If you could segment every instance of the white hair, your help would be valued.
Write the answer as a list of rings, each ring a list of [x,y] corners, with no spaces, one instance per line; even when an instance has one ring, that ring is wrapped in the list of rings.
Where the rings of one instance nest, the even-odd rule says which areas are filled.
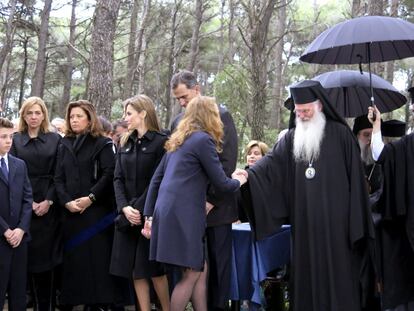
[[[366,165],[369,165],[374,164],[375,161],[372,155],[372,150],[370,144],[366,144],[359,140],[358,141],[361,153],[361,158],[362,162]]]
[[[298,117],[296,117],[296,126],[294,135],[294,139],[293,152],[296,162],[304,161],[305,162],[310,162],[317,159],[320,153],[320,148],[324,135],[324,131],[326,123],[326,119],[324,113],[319,110],[319,101],[317,101],[312,103],[316,106],[314,106],[314,113],[311,119],[307,121],[303,121]]]

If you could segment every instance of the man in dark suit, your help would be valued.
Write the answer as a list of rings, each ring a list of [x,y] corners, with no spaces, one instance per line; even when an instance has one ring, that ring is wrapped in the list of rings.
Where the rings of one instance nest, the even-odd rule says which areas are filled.
[[[206,233],[207,241],[209,270],[208,291],[208,304],[209,310],[223,310],[229,298],[232,244],[231,225],[238,217],[237,213],[236,200],[233,194],[221,194],[219,189],[210,188],[207,197],[206,208],[208,214],[207,219],[207,228]],[[230,177],[236,167],[237,161],[237,133],[231,114],[224,108],[219,106],[220,117],[224,125],[223,152],[219,154],[220,161],[227,176]],[[172,77],[171,86],[173,95],[184,109],[191,100],[195,97],[201,95],[200,87],[194,74],[183,69]],[[171,123],[171,133],[175,129],[184,114],[180,113]]]
[[[27,264],[27,247],[28,235],[32,211],[32,192],[26,166],[23,161],[8,154],[12,144],[13,131],[13,125],[8,119],[0,118],[0,230],[1,236],[0,241],[0,309],[2,311],[5,301],[6,293],[8,293],[9,304],[8,305],[10,311],[17,311],[26,310],[26,286]]]

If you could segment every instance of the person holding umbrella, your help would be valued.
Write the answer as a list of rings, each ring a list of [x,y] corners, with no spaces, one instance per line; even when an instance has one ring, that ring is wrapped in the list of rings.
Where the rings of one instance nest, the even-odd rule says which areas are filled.
[[[383,284],[382,303],[385,310],[413,310],[414,306],[414,257],[414,198],[412,191],[414,184],[414,158],[414,133],[406,136],[397,141],[391,142],[385,145],[382,140],[382,133],[380,119],[380,111],[375,107],[370,107],[368,115],[370,121],[373,125],[373,132],[371,143],[373,159],[383,167],[383,192],[378,204],[378,209],[382,216],[381,229],[381,253],[382,269],[381,273]],[[375,122],[372,117],[374,112],[376,116]]]

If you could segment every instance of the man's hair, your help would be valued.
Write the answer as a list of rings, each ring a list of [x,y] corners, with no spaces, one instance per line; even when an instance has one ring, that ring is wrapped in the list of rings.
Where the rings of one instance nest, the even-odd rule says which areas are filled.
[[[99,121],[100,121],[104,132],[107,133],[111,133],[113,129],[112,126],[111,122],[108,120],[103,116],[98,116]]]
[[[196,77],[193,72],[191,72],[187,70],[180,70],[178,73],[174,74],[171,80],[171,87],[173,90],[177,88],[179,84],[183,84],[189,89],[191,89],[195,87],[198,83]]]
[[[14,128],[14,124],[9,120],[5,118],[0,117],[0,128]]]
[[[50,123],[53,125],[55,125],[57,123],[63,123],[63,124],[65,123],[65,119],[64,119],[60,117],[56,117],[52,119]]]
[[[127,122],[124,120],[121,119],[114,121],[112,125],[113,127],[114,132],[116,128],[117,127],[119,126],[124,128],[127,129],[128,127]]]

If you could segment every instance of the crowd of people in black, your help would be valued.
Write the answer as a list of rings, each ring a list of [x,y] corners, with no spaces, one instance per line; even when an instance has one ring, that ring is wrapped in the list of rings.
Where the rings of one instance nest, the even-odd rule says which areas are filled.
[[[184,110],[173,121],[170,129],[162,130],[152,101],[147,95],[138,95],[124,101],[124,118],[114,124],[97,115],[94,105],[85,99],[68,103],[65,119],[54,118],[50,123],[46,105],[40,97],[30,97],[22,104],[17,130],[8,119],[0,118],[0,228],[3,237],[0,241],[0,311],[8,298],[9,311],[26,310],[28,292],[35,310],[72,310],[74,306],[83,305],[85,310],[119,310],[132,301],[142,311],[151,310],[153,291],[162,310],[183,311],[190,301],[195,310],[225,310],[229,299],[232,246],[232,222],[249,221],[256,239],[262,239],[276,232],[283,223],[292,224],[291,310],[356,310],[414,310],[414,243],[412,193],[412,134],[383,146],[379,110],[355,120],[353,132],[332,106],[319,82],[305,80],[291,87],[292,105],[290,128],[281,135],[272,150],[260,141],[252,141],[246,146],[246,169],[236,169],[238,148],[236,127],[229,112],[212,98],[203,96],[194,74],[184,70],[177,73],[171,81],[172,93]]]

